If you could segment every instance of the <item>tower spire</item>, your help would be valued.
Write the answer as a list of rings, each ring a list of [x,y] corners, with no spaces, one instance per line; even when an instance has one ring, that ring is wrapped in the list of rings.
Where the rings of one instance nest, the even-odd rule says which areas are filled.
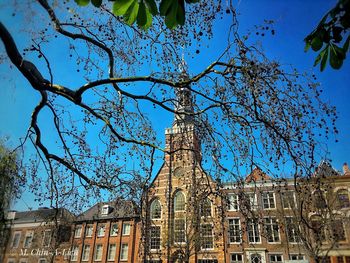
[[[183,86],[175,88],[176,98],[175,110],[176,112],[173,127],[180,127],[187,126],[194,123],[194,118],[192,114],[194,113],[193,106],[193,102],[191,92],[188,86]],[[180,72],[180,81],[185,81],[189,79],[188,71],[188,67],[184,57],[184,53],[182,53],[182,58],[179,64],[178,68]]]

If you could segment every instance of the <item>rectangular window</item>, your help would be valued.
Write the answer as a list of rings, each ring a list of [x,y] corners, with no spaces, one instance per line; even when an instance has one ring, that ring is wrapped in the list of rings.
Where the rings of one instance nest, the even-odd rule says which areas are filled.
[[[186,242],[185,222],[185,220],[180,218],[179,218],[175,219],[174,220],[174,242],[177,243],[182,243]]]
[[[117,236],[118,234],[118,223],[114,223],[111,225],[110,236]]]
[[[248,210],[252,209],[254,210],[258,208],[257,198],[255,193],[245,193],[245,195],[243,197],[242,204],[243,202]]]
[[[150,233],[150,249],[152,250],[156,250],[160,249],[161,234],[161,230],[160,226],[151,226]]]
[[[78,246],[73,246],[72,251],[71,257],[71,261],[77,261],[78,257],[78,254],[79,250]]]
[[[306,257],[302,254],[289,254],[289,259],[292,260],[304,260],[305,258]]]
[[[228,209],[231,211],[238,211],[239,208],[238,203],[239,205],[238,196],[237,194],[229,194],[228,198],[229,204]]]
[[[201,248],[204,249],[213,249],[213,245],[214,241],[212,228],[213,228],[211,224],[202,224],[201,227]]]
[[[106,228],[105,224],[100,224],[99,226],[98,224],[97,231],[97,235],[98,237],[102,237],[105,236],[105,232]]]
[[[85,232],[85,237],[92,237],[93,233],[93,225],[86,225]]]
[[[108,254],[107,259],[109,261],[113,261],[115,260],[116,252],[116,244],[109,244],[108,250]]]
[[[46,263],[47,262],[45,258],[40,258],[38,261],[38,263]]]
[[[43,247],[49,247],[51,242],[52,231],[50,230],[45,230],[43,234],[43,242],[42,240]]]
[[[338,256],[337,259],[337,263],[345,263],[344,258],[342,256]]]
[[[128,245],[127,243],[123,243],[122,245],[121,243],[121,247],[120,260],[122,261],[126,261],[128,258]]]
[[[81,225],[77,225],[75,229],[74,237],[76,238],[80,238],[81,236],[82,230],[82,226]]]
[[[280,242],[279,226],[278,225],[276,218],[264,218],[264,224],[266,235],[266,237],[267,241],[271,243]]]
[[[88,244],[84,245],[82,256],[82,261],[87,261],[89,260],[90,250],[90,245],[86,245]]]
[[[292,191],[281,192],[282,205],[284,209],[290,209],[295,207],[295,203],[294,192]]]
[[[262,203],[263,209],[275,209],[275,203],[274,192],[263,192],[262,195]]]
[[[25,258],[21,258],[19,261],[19,263],[26,263],[29,261]]]
[[[34,233],[34,231],[26,231],[24,242],[24,243],[23,247],[25,248],[29,248],[31,247]]]
[[[130,223],[123,223],[122,234],[123,236],[128,235],[130,235]]]
[[[240,219],[238,218],[234,218],[236,219],[229,219],[229,242],[232,243],[240,243],[241,241],[241,232]]]
[[[250,219],[249,218],[247,223],[248,237],[248,241],[251,243],[260,243],[260,235],[259,226],[257,221],[254,221]]]
[[[300,241],[299,240],[298,233],[299,235],[298,227],[295,221],[294,223],[294,220],[296,220],[292,217],[287,217],[285,218],[286,224],[286,233],[288,241],[292,243],[296,243]]]
[[[269,254],[270,262],[270,263],[281,262],[283,262],[283,259],[281,254],[271,254],[270,256]]]
[[[17,248],[19,245],[21,234],[21,232],[20,231],[16,231],[13,236],[12,241],[11,247],[13,248]]]
[[[7,261],[7,263],[15,263],[15,259],[13,258],[9,258]]]
[[[95,252],[94,259],[96,261],[101,261],[102,257],[103,249],[103,245],[101,244],[97,244],[95,248]]]
[[[243,263],[243,255],[241,254],[233,253],[235,254],[231,254],[230,261],[230,263]]]

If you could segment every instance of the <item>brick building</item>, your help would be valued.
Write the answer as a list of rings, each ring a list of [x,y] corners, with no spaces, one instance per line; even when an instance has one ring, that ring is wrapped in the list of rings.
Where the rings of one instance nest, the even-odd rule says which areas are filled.
[[[82,214],[78,216],[74,222],[73,232],[71,245],[71,249],[75,254],[70,258],[70,262],[137,262],[140,237],[140,217],[134,204],[130,201],[118,200],[113,202],[99,203],[95,205]]]
[[[55,209],[41,208],[38,210],[19,212],[9,212],[8,216],[9,224],[7,230],[8,235],[8,240],[3,257],[3,262],[10,263],[45,263],[52,262],[59,263],[64,262],[70,257],[70,244],[71,224],[73,216],[67,209]]]

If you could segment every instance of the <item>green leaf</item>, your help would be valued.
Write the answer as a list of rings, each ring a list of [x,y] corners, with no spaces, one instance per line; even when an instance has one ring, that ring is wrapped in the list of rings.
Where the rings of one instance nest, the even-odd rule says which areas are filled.
[[[157,5],[156,4],[154,0],[145,0],[146,6],[147,6],[149,10],[152,15],[157,15],[158,13]]]
[[[170,8],[170,12],[169,10],[165,18],[165,22],[166,26],[170,29],[173,29],[177,24],[177,15],[178,5],[178,1],[176,0],[177,1],[173,1],[173,3]]]
[[[138,13],[137,18],[137,23],[139,27],[141,27],[145,25],[147,21],[146,7],[143,1],[141,1],[139,5]]]
[[[123,15],[125,14],[131,5],[134,1],[135,0],[116,0],[113,5],[113,9],[112,12],[116,15],[118,16]]]
[[[91,0],[91,3],[96,7],[100,7],[102,3],[102,0]]]
[[[330,54],[330,65],[331,65],[333,69],[337,69],[341,68],[341,67],[343,63],[343,59],[342,54],[339,53],[336,47],[337,46],[331,45]]]
[[[304,48],[304,52],[307,52],[311,46],[311,43],[308,41],[307,40]]]
[[[349,49],[350,39],[350,35],[349,35],[343,46],[343,50],[346,55],[346,51],[347,53]]]
[[[126,12],[124,16],[124,19],[127,24],[132,25],[135,21],[137,17],[138,13],[139,5],[138,0],[134,0]]]
[[[177,24],[182,25],[184,25],[185,21],[185,15],[184,4],[184,0],[182,0],[178,6],[176,17]]]
[[[167,16],[167,15],[170,11],[171,10],[174,8],[170,6],[178,5],[177,4],[177,0],[176,1],[172,0],[162,0],[160,4],[159,11],[160,11],[160,15],[163,16]]]
[[[80,6],[85,6],[89,4],[90,2],[90,0],[73,0]]]
[[[328,44],[327,46],[324,50],[323,49],[324,53],[322,56],[322,60],[320,66],[321,73],[325,68],[327,63],[329,51],[330,48]]]
[[[317,51],[321,49],[323,44],[322,40],[317,36],[313,38],[311,42],[311,48],[315,51]]]

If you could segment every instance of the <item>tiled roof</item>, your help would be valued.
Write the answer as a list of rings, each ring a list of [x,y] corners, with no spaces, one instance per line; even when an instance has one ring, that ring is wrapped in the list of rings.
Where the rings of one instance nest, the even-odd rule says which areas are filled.
[[[114,200],[116,201],[98,203],[93,206],[89,209],[81,214],[77,217],[76,221],[84,221],[99,220],[108,219],[123,218],[127,218],[138,217],[137,209],[135,205],[132,201],[118,200]],[[102,214],[101,212],[104,205],[108,205],[109,209],[108,214]]]
[[[271,178],[260,169],[258,168],[254,168],[254,170],[247,176],[245,180],[247,183],[263,181],[270,180]]]
[[[63,208],[53,209],[55,208],[49,209],[51,208],[40,208],[42,209],[19,212],[15,212],[15,217],[13,221],[13,223],[25,223],[44,222],[48,222],[54,220],[55,218],[60,219],[64,218],[69,219],[67,218],[72,218],[73,216],[69,211]]]

